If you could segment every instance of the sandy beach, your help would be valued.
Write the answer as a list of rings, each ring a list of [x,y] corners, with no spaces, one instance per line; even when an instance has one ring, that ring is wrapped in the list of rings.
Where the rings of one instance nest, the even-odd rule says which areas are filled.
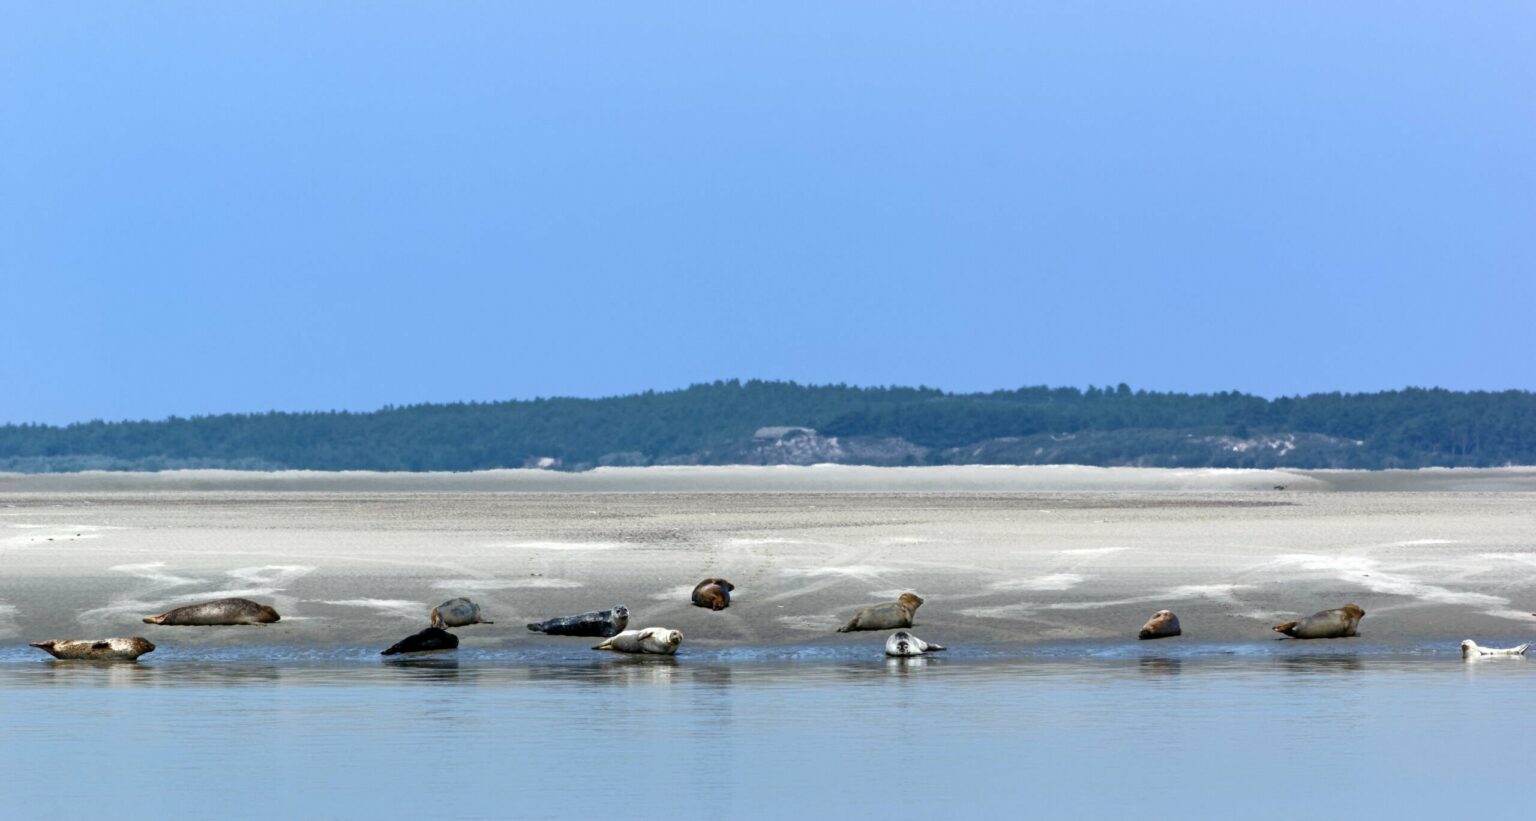
[[[0,475],[0,641],[143,635],[167,648],[254,645],[381,647],[424,625],[431,606],[459,594],[473,597],[497,623],[459,631],[465,646],[510,649],[559,641],[527,632],[524,622],[626,603],[634,626],[674,626],[698,647],[852,644],[877,637],[833,632],[859,607],[913,590],[928,599],[917,618],[919,635],[950,645],[1131,640],[1146,617],[1164,606],[1179,613],[1186,635],[1172,642],[1274,642],[1269,625],[1351,600],[1364,608],[1363,640],[1388,644],[1525,639],[1536,625],[1536,469],[1383,472],[1160,470],[1055,467],[815,468],[642,468],[563,474],[535,471],[435,474],[173,472],[160,474]],[[284,616],[278,625],[244,628],[170,628],[142,624],[140,618],[179,605],[228,595],[272,602]],[[724,576],[738,586],[731,608],[718,614],[689,606],[688,591],[705,576]]]

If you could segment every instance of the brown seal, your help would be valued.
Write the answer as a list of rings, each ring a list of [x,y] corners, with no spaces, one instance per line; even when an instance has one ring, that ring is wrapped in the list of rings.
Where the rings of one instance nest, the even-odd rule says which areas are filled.
[[[156,616],[146,617],[142,621],[148,624],[206,626],[241,625],[272,623],[280,620],[280,616],[272,607],[241,598],[228,598],[176,608]]]
[[[896,602],[885,603],[861,609],[847,624],[838,629],[838,633],[865,630],[883,630],[912,627],[916,610],[925,602],[922,598],[912,593],[902,593]]]
[[[1178,618],[1172,611],[1164,609],[1156,612],[1143,626],[1139,632],[1138,639],[1145,640],[1172,637],[1181,635],[1181,630]]]
[[[1292,621],[1274,626],[1274,630],[1294,638],[1301,639],[1334,638],[1358,636],[1357,628],[1365,613],[1361,608],[1351,602],[1339,608],[1321,611],[1298,621]]]
[[[707,578],[700,582],[692,592],[691,600],[694,606],[705,607],[716,611],[724,609],[730,605],[730,591],[734,590],[734,584],[722,578]]]
[[[30,646],[43,650],[58,659],[73,660],[135,660],[139,657],[156,649],[154,644],[142,637],[112,638],[100,640],[52,640],[41,642],[33,642]]]

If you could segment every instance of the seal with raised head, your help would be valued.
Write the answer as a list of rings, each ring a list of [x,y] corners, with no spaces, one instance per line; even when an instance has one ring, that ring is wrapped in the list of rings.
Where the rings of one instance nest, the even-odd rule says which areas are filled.
[[[692,592],[691,601],[694,606],[703,607],[716,611],[724,609],[730,605],[730,592],[735,589],[733,583],[721,578],[708,578],[700,582]]]
[[[483,618],[480,606],[474,603],[468,598],[460,597],[445,602],[431,611],[430,622],[431,626],[439,628],[460,627],[476,624],[494,624],[494,622]]]
[[[1365,613],[1361,608],[1351,602],[1339,608],[1321,611],[1300,620],[1288,622],[1274,626],[1274,630],[1296,639],[1307,639],[1353,637],[1358,636],[1357,628]]]
[[[53,640],[31,643],[30,646],[43,650],[58,659],[71,660],[90,660],[94,661],[115,660],[131,661],[156,649],[154,644],[142,637],[114,638],[98,640]]]
[[[144,617],[143,622],[148,624],[194,626],[252,625],[277,622],[281,618],[274,608],[243,598],[228,598],[176,608],[156,616]]]
[[[608,650],[622,653],[672,655],[676,653],[683,638],[682,631],[666,628],[650,627],[637,630],[624,631],[594,646],[593,650]]]
[[[1142,627],[1138,634],[1138,639],[1143,640],[1157,639],[1182,635],[1178,618],[1172,611],[1164,609],[1156,612]]]
[[[943,646],[925,641],[905,631],[899,631],[889,636],[885,644],[885,655],[895,657],[916,657],[925,653],[946,650]]]
[[[629,621],[629,612],[626,606],[621,605],[609,610],[588,612],[572,616],[552,618],[541,622],[527,624],[527,630],[551,635],[597,637],[613,637],[624,631]]]
[[[922,598],[912,593],[901,593],[896,602],[885,603],[861,609],[847,624],[838,629],[838,633],[865,630],[883,630],[912,627],[916,610],[925,602]]]
[[[1487,657],[1513,657],[1524,656],[1531,644],[1525,643],[1509,648],[1500,648],[1484,647],[1477,644],[1472,639],[1461,641],[1460,647],[1463,659],[1469,659]]]
[[[459,645],[458,636],[436,627],[429,627],[400,641],[380,653],[387,656],[409,653],[420,653],[456,649]]]

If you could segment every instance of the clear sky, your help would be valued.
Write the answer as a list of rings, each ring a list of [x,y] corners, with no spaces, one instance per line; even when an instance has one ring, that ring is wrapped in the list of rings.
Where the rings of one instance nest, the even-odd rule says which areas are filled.
[[[972,388],[1121,383],[1158,390],[1242,390],[1267,395],[1434,385],[1462,389],[1536,388],[1536,10],[1531,2],[1427,3],[1136,2],[412,3],[0,3],[0,421],[66,421],[267,410],[356,409],[429,401],[607,395],[729,377]]]

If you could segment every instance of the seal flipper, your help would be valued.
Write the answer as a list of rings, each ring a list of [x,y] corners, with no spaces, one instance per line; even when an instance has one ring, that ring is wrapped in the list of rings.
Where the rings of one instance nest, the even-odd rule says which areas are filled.
[[[1294,637],[1296,625],[1299,623],[1296,621],[1289,622],[1274,626],[1274,630],[1283,634]]]
[[[536,632],[546,632],[543,623],[528,623],[526,626],[529,631]]]
[[[931,643],[926,643],[926,646],[923,648],[925,652],[942,651],[946,649],[944,646]]]

